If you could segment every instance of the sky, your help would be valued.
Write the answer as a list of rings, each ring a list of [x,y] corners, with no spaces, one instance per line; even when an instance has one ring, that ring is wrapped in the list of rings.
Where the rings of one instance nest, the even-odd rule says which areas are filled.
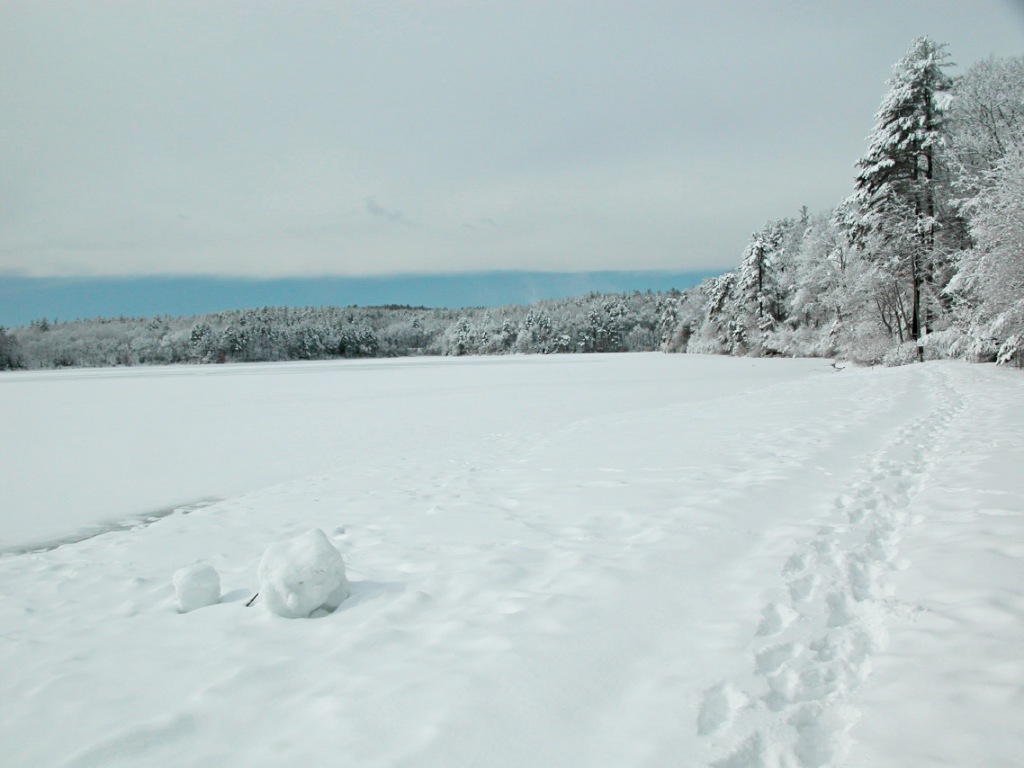
[[[847,195],[893,65],[921,33],[947,44],[959,71],[988,55],[1011,56],[1024,52],[1024,4],[1010,0],[943,0],[603,2],[456,2],[270,2],[266,0],[152,2],[0,0],[0,278],[199,276],[257,279],[461,274],[482,272],[721,271],[736,265],[748,236],[768,219],[830,209]]]

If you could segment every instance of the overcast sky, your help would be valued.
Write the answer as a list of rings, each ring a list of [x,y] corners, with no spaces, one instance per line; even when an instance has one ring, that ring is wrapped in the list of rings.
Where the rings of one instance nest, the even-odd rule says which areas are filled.
[[[748,235],[770,218],[830,209],[852,190],[853,164],[861,154],[892,67],[918,34],[947,43],[959,71],[987,55],[1020,55],[1024,49],[1024,9],[1013,0],[881,0],[588,2],[241,2],[53,2],[0,0],[0,274],[34,276],[205,274],[250,276],[347,275],[493,270],[725,269],[736,265]]]

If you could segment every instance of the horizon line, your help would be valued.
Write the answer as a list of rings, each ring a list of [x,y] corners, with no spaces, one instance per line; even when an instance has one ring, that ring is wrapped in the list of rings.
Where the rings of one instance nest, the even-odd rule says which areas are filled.
[[[258,276],[178,274],[141,275],[25,276],[0,274],[0,326],[16,328],[44,318],[56,322],[117,317],[188,316],[266,307],[360,306],[364,307],[411,306],[438,309],[524,305],[596,293],[665,292],[690,288],[721,271],[609,270],[554,272],[527,270],[495,270],[476,272],[424,273],[355,276],[331,275],[266,277]]]

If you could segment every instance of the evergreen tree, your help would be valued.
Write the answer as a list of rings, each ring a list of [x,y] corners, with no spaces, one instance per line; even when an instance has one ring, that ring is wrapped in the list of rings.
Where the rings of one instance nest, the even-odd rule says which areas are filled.
[[[784,240],[794,224],[790,219],[770,222],[753,235],[745,251],[739,267],[736,289],[741,303],[735,323],[743,326],[741,334],[750,346],[749,351],[761,354],[772,351],[766,349],[766,342],[778,323],[785,318],[785,300],[781,272],[783,268]]]
[[[0,370],[16,369],[22,367],[20,355],[16,339],[8,334],[4,328],[0,325]]]
[[[732,354],[738,351],[735,346],[736,332],[733,310],[735,304],[736,272],[730,271],[704,282],[700,287],[705,309],[704,318],[696,339],[688,340],[688,350],[701,353]]]
[[[943,100],[952,87],[952,80],[943,70],[950,65],[944,46],[921,36],[913,41],[907,54],[896,64],[889,88],[876,115],[876,122],[867,153],[858,163],[859,173],[856,179],[856,197],[870,230],[879,236],[874,243],[875,249],[892,250],[890,262],[895,268],[893,279],[905,281],[910,303],[906,330],[912,340],[919,342],[923,332],[922,293],[925,286],[935,281],[936,232],[939,212],[937,189],[944,122]],[[907,254],[905,234],[909,226],[916,236],[916,246]],[[918,357],[923,360],[923,350],[918,343]]]

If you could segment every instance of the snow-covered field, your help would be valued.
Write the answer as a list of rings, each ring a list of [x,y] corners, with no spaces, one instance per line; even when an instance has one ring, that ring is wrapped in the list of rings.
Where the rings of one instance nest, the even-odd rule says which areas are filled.
[[[468,767],[780,766],[1020,766],[1024,750],[1024,379],[1019,372],[953,363],[836,371],[823,361],[757,360],[654,354],[355,362],[0,374],[0,762],[5,766],[408,766]],[[281,619],[257,597],[257,567],[267,547],[319,527],[344,557],[351,595],[336,612],[314,619]],[[172,580],[175,570],[210,564],[220,575],[221,603],[179,614]]]

